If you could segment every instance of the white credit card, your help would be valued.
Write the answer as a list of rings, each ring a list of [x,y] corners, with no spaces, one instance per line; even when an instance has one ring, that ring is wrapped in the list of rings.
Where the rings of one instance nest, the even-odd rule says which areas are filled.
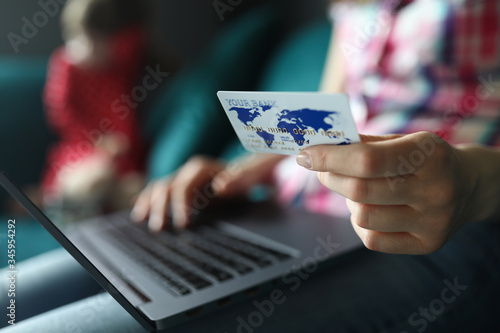
[[[219,91],[217,94],[222,105],[243,146],[249,151],[293,155],[299,154],[301,150],[314,145],[329,144],[342,145],[361,142],[350,110],[348,96],[344,94],[331,94],[311,92],[247,92]]]

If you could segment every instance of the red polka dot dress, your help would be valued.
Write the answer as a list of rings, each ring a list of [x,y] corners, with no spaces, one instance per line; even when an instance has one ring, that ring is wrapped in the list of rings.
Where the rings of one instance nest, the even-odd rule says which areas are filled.
[[[57,49],[51,57],[44,94],[44,99],[48,124],[59,137],[59,141],[49,149],[41,190],[46,194],[57,194],[56,179],[62,171],[78,165],[82,160],[96,153],[95,146],[102,142],[104,136],[115,135],[125,139],[127,150],[117,158],[115,167],[118,175],[144,171],[145,148],[141,138],[136,110],[137,104],[130,95],[143,62],[143,46],[141,33],[135,29],[126,31],[115,36],[110,40],[111,61],[108,66],[101,68],[80,68],[70,63],[64,48]]]

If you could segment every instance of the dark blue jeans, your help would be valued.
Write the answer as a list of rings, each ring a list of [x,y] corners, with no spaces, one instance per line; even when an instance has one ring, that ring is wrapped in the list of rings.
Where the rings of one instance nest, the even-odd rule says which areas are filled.
[[[500,223],[479,223],[463,227],[448,243],[444,248],[434,254],[421,256],[391,255],[373,252],[363,249],[329,264],[321,270],[310,274],[305,271],[299,271],[293,283],[284,283],[275,287],[283,292],[278,302],[271,302],[270,290],[244,302],[235,304],[172,329],[167,332],[235,332],[242,333],[265,332],[481,332],[499,332],[498,316],[500,312]],[[69,255],[60,250],[32,260],[19,268],[19,296],[16,300],[20,314],[22,308],[31,309],[24,312],[28,315],[44,312],[9,328],[5,332],[142,332],[142,328],[107,294],[95,294],[100,289]]]

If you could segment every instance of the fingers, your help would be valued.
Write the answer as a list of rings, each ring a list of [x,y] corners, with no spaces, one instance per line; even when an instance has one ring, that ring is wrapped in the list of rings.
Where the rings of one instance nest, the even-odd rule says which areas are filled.
[[[392,253],[421,254],[434,252],[442,246],[456,229],[454,226],[461,211],[461,202],[457,202],[457,190],[463,182],[457,171],[457,157],[450,145],[436,135],[428,132],[421,132],[402,136],[392,136],[380,137],[360,136],[363,143],[344,146],[325,145],[309,147],[296,157],[299,164],[311,170],[319,171],[318,177],[325,186],[349,199],[347,203],[351,213],[351,222],[355,230],[367,248],[378,251]]]
[[[137,197],[133,205],[130,215],[131,219],[135,222],[141,222],[145,221],[148,217],[150,208],[150,200],[152,189],[153,184],[149,183],[142,191]]]
[[[148,227],[152,232],[156,233],[160,231],[166,227],[168,223],[169,210],[169,200],[171,189],[170,183],[170,179],[162,179],[155,182],[153,187],[152,192],[150,199],[150,209],[149,214]]]
[[[140,194],[137,199],[131,212],[131,218],[136,222],[141,222],[148,221],[148,227],[152,232],[157,232],[166,227],[167,223],[169,194],[171,190],[170,185],[170,180],[165,178],[165,179],[156,180],[148,185]]]
[[[148,227],[153,231],[158,231],[166,227],[168,222],[168,215],[172,216],[173,225],[178,229],[183,229],[188,226],[192,217],[208,206],[211,200],[216,197],[225,197],[243,195],[255,184],[265,182],[270,178],[271,172],[275,164],[284,157],[271,154],[252,155],[245,159],[227,167],[216,160],[203,157],[194,157],[178,170],[174,177],[158,180],[148,185],[138,197],[131,213],[132,220],[143,221],[149,218]]]
[[[297,156],[297,162],[306,168],[317,171],[327,171],[362,178],[386,177],[388,174],[399,175],[411,174],[415,167],[421,164],[426,156],[434,152],[438,143],[442,142],[442,139],[431,133],[421,132],[404,136],[396,136],[376,137],[362,136],[364,143],[342,146],[324,145],[309,147]],[[415,163],[411,163],[414,159]]]
[[[157,232],[165,228],[169,221],[169,216],[172,216],[173,226],[177,229],[184,229],[189,223],[192,215],[207,207],[209,201],[215,196],[210,189],[210,184],[214,176],[222,170],[224,166],[215,160],[201,157],[196,157],[191,159],[182,167],[178,171],[173,177],[168,177],[154,181],[147,186],[138,197],[132,210],[131,214],[131,218],[136,221],[143,221],[148,220],[148,226],[151,231]]]
[[[378,136],[369,135],[359,134],[362,143],[385,141],[395,139],[402,137],[404,135],[396,134],[390,134]]]
[[[366,248],[370,250],[375,251],[396,254],[422,254],[426,253],[424,248],[419,239],[412,234],[403,232],[396,232],[392,233],[375,231],[364,229],[360,227],[356,224],[352,222],[353,228],[362,241]]]
[[[171,206],[174,226],[179,229],[183,229],[187,227],[193,214],[196,214],[208,206],[210,200],[214,198],[215,194],[211,188],[211,184],[214,177],[224,168],[222,164],[217,161],[199,157],[192,160],[185,165],[178,173],[172,183]]]
[[[429,238],[418,234],[406,232],[383,232],[368,230],[360,227],[356,224],[352,222],[353,228],[362,241],[366,248],[375,251],[387,253],[398,254],[420,255],[432,253],[440,249],[445,243],[446,239],[441,237],[433,238]]]
[[[347,205],[351,214],[351,222],[364,229],[383,232],[410,232],[414,233],[421,232],[426,229],[421,222],[421,214],[413,208],[405,205],[383,206],[356,203],[350,200],[346,200]]]
[[[406,204],[410,202],[417,203],[421,198],[420,194],[422,193],[424,184],[414,175],[408,176],[404,178],[405,186],[392,186],[392,179],[380,178],[369,179],[352,177],[328,172],[319,172],[318,177],[321,183],[333,191],[347,198],[360,203],[364,203],[386,205],[399,205]],[[411,187],[411,191],[407,190]]]
[[[215,175],[212,182],[212,186],[214,191],[218,196],[223,197],[227,197],[239,195],[244,194],[250,185],[251,179],[254,175],[250,173],[248,178],[243,176],[248,173],[248,168],[243,164],[238,164],[231,168],[228,168],[222,171]]]
[[[273,168],[281,160],[286,156],[274,154],[253,154],[229,166],[214,177],[212,184],[214,189],[218,196],[224,198],[245,195],[251,187],[257,184],[270,182]]]

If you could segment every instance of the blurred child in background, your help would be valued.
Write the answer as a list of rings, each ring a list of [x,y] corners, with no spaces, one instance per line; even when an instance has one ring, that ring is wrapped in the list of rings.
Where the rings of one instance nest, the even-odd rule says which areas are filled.
[[[62,13],[62,27],[65,44],[54,52],[50,61],[44,96],[49,126],[57,133],[59,140],[49,151],[42,186],[42,192],[46,206],[76,212],[77,208],[82,210],[72,218],[77,219],[102,212],[126,208],[129,204],[130,198],[142,187],[146,148],[140,133],[138,103],[131,97],[135,84],[146,64],[148,37],[146,25],[148,6],[144,0],[70,0]]]

